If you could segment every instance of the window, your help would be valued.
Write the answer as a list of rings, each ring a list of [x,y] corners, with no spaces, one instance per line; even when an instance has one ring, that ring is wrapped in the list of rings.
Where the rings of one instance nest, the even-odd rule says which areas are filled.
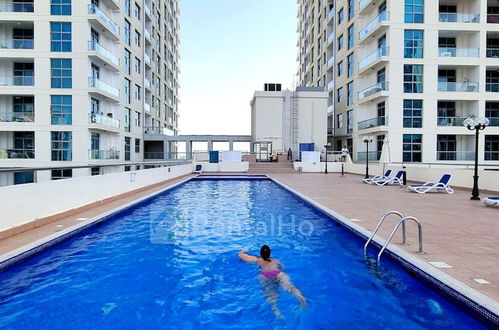
[[[131,120],[131,109],[127,108],[125,108],[124,111],[124,128],[125,132],[130,132],[131,126],[130,128]]]
[[[52,180],[56,180],[72,178],[72,169],[59,169],[55,170],[52,170],[51,173],[51,178]]]
[[[130,16],[131,12],[131,7],[130,0],[124,0],[124,10],[126,15]]]
[[[499,160],[499,135],[486,135],[485,138],[485,149],[484,160]]]
[[[14,49],[33,49],[34,47],[34,32],[33,28],[13,28],[12,31],[12,41],[12,45]],[[493,47],[488,47],[491,48],[495,48]]]
[[[350,49],[354,47],[354,25],[352,24],[348,29],[348,49]]]
[[[51,22],[51,51],[56,52],[71,52],[72,49],[71,42],[72,37],[71,32],[71,23],[67,22],[68,23],[58,22]]]
[[[51,59],[51,88],[72,88],[72,59]]]
[[[141,34],[136,30],[135,29],[134,38],[135,44],[139,47],[141,47]]]
[[[349,20],[353,19],[355,15],[354,10],[354,0],[348,0],[348,18]]]
[[[136,100],[140,100],[141,98],[141,87],[139,85],[135,84],[134,87],[134,96]]]
[[[18,62],[14,62],[13,73],[14,77],[14,81],[13,82],[15,86],[33,86],[34,84],[34,63]]]
[[[35,158],[35,137],[34,132],[14,132],[14,150],[8,153],[8,158],[27,158],[31,159]]]
[[[51,15],[71,15],[71,0],[51,0]]]
[[[51,161],[72,161],[72,132],[51,132]]]
[[[140,74],[141,72],[141,60],[139,58],[135,57],[134,64],[134,66],[135,72]]]
[[[339,103],[343,101],[344,95],[343,91],[343,87],[341,87],[337,89],[337,102]]]
[[[130,103],[131,101],[131,84],[130,80],[125,78],[124,81],[124,98],[127,103]]]
[[[423,30],[404,30],[404,58],[423,58]]]
[[[353,110],[349,110],[351,111],[347,111],[347,134],[352,134],[353,132]]]
[[[344,66],[344,65],[343,61],[340,61],[337,65],[337,75],[340,76],[343,74]]]
[[[337,47],[338,51],[342,49],[343,48],[344,38],[342,34],[339,38],[338,36]]]
[[[423,65],[404,65],[404,93],[423,93]]]
[[[24,171],[22,172],[15,172],[14,175],[14,185],[21,184],[29,183],[33,183],[34,181],[34,171]]]
[[[92,176],[99,175],[100,175],[100,168],[98,167],[92,167],[91,170],[91,174]]]
[[[131,31],[130,24],[126,19],[124,22],[124,38],[125,44],[130,46],[131,44]]]
[[[13,108],[14,116],[16,119],[19,115],[24,121],[33,121],[34,111],[34,97],[32,96],[13,96]]]
[[[340,25],[344,19],[344,10],[342,7],[338,12],[338,25]]]
[[[403,162],[422,162],[422,134],[403,134]]]
[[[422,112],[423,100],[413,100],[407,99],[403,101],[403,127],[408,128],[422,128]]]
[[[131,70],[130,68],[131,66],[130,62],[131,52],[129,50],[125,49],[124,52],[124,69],[125,73],[130,74]]]
[[[51,125],[72,125],[72,95],[51,95]]]
[[[135,2],[134,10],[134,14],[135,18],[138,18],[136,19],[141,20],[141,7],[136,3]]]
[[[134,123],[135,121],[135,126],[140,127],[141,125],[141,113],[137,111],[135,112],[135,116]]]
[[[354,55],[352,52],[347,58],[347,77],[352,77],[354,73]]]
[[[405,23],[424,23],[424,0],[405,0],[405,15],[404,17]]]
[[[440,126],[451,126],[453,123],[454,117],[456,117],[456,111],[455,102],[453,101],[438,101],[437,105],[438,117],[437,125]]]
[[[136,137],[135,142],[135,153],[140,153],[140,139],[137,139]]]
[[[131,158],[131,138],[129,137],[125,137],[125,145],[124,149],[125,151],[124,155],[125,161],[129,161]]]
[[[342,128],[343,126],[343,114],[338,114],[337,117],[337,128]]]
[[[352,81],[347,84],[347,105],[352,105],[354,102],[354,85],[353,81]]]
[[[437,160],[456,160],[456,146],[457,144],[456,139],[456,135],[437,135]]]

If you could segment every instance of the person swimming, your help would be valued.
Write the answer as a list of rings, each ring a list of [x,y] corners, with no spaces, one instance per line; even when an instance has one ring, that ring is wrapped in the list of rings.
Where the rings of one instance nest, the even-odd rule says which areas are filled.
[[[264,293],[276,316],[281,317],[282,315],[277,306],[277,301],[279,297],[278,285],[289,293],[294,295],[303,307],[307,305],[306,300],[298,288],[293,285],[289,277],[282,269],[282,264],[276,259],[270,258],[271,250],[269,246],[263,245],[260,250],[260,254],[261,258],[247,254],[247,250],[243,249],[238,255],[241,260],[245,262],[252,262],[257,264],[261,267],[260,272],[260,280],[264,289]]]

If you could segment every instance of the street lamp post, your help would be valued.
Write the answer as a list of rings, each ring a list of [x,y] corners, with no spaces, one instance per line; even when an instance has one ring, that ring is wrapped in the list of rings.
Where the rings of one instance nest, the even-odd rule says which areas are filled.
[[[485,129],[486,126],[489,125],[489,120],[486,118],[468,118],[463,121],[463,125],[472,131],[475,130],[475,156],[474,173],[473,180],[474,178],[471,200],[480,200],[479,196],[478,179],[478,151],[479,131]]]
[[[324,145],[325,151],[325,170],[324,174],[328,174],[327,165],[327,148],[331,146],[331,145],[332,144],[328,143]]]
[[[369,155],[369,148],[368,150],[369,142],[370,144],[373,140],[373,138],[369,136],[364,138],[363,142],[366,143],[366,172],[365,177],[366,179],[369,178],[369,172],[368,174],[369,169],[368,165]]]

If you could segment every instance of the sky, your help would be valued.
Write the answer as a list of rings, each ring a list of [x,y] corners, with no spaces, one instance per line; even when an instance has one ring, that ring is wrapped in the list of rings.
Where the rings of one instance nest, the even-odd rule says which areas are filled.
[[[295,0],[180,0],[180,34],[179,127],[181,135],[194,134],[237,134],[250,135],[250,101],[256,90],[263,90],[264,83],[282,83],[282,87],[292,89],[298,65],[296,61],[297,49],[296,17],[297,5]]]

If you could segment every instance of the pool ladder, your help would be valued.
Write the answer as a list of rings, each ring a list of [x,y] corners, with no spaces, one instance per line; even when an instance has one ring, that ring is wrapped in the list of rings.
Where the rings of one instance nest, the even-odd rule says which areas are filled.
[[[403,217],[401,213],[397,211],[393,210],[388,212],[383,215],[367,241],[364,246],[364,254],[367,258],[367,247],[374,237],[376,233],[386,218],[391,215],[398,215],[399,219],[396,225],[392,231],[384,244],[381,249],[377,257],[377,264],[379,265],[381,256],[392,239],[400,225],[402,225],[402,232],[403,240],[402,245],[408,245],[406,242],[406,230],[405,221],[410,220],[415,221],[418,227],[419,253],[423,252],[422,233],[422,226],[419,220],[413,216],[409,216]]]

